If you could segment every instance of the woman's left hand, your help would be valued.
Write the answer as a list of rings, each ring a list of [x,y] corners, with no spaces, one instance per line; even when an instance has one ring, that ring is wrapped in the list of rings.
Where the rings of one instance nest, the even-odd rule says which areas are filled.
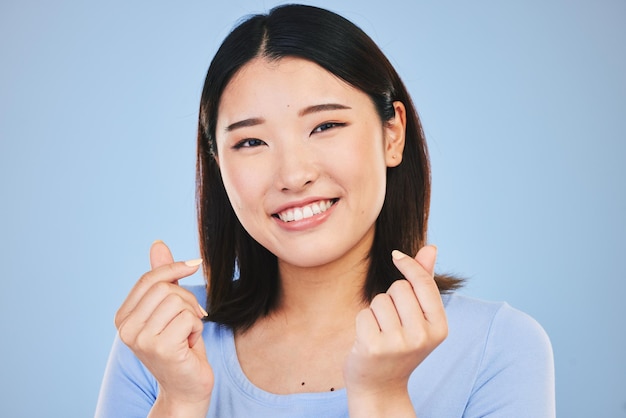
[[[437,250],[435,246],[425,246],[419,251],[414,259],[398,251],[392,253],[394,263],[407,280],[399,280],[393,283],[386,293],[377,295],[372,301],[369,308],[362,310],[356,317],[356,341],[347,358],[344,368],[344,377],[347,390],[350,416],[392,416],[396,417],[415,416],[408,394],[407,386],[410,375],[419,364],[446,338],[448,330],[446,317],[441,297],[434,279],[434,268]]]

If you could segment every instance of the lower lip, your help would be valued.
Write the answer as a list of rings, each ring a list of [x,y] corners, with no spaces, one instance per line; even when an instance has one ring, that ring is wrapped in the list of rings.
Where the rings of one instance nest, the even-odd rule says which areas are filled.
[[[303,231],[311,229],[316,227],[325,222],[335,209],[339,202],[338,200],[328,209],[324,212],[314,215],[311,217],[299,220],[298,221],[284,222],[278,218],[273,218],[280,227],[286,230],[291,231]]]

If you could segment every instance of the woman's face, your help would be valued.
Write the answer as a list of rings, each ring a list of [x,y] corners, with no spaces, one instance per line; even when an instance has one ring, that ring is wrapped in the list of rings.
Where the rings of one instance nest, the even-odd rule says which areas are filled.
[[[285,58],[275,61],[257,58],[245,65],[231,80],[224,91],[219,104],[216,131],[218,161],[226,191],[237,217],[251,236],[279,258],[280,262],[302,267],[322,266],[351,254],[364,258],[373,242],[375,221],[384,202],[387,167],[399,164],[404,143],[404,106],[396,102],[396,118],[384,125],[368,96],[312,62],[296,58]]]

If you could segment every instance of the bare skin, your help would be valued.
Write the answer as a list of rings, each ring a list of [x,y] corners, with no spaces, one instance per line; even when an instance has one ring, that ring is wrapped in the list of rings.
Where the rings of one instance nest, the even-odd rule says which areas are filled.
[[[283,267],[281,278],[282,288],[279,306],[270,316],[257,321],[250,330],[237,334],[235,339],[238,357],[245,374],[256,386],[271,393],[284,394],[303,392],[323,392],[345,387],[342,369],[346,358],[355,340],[355,318],[359,311],[367,306],[360,297],[364,267],[363,256],[359,255],[352,261],[345,264],[343,268],[327,266],[313,274],[299,274],[299,269]]]
[[[295,324],[276,318],[261,321],[247,332],[236,337],[237,354],[243,371],[254,385],[266,391],[277,394],[313,392],[325,392],[345,387],[342,369],[346,357],[354,342],[354,322],[340,326],[333,324],[333,328],[321,328],[312,324]]]

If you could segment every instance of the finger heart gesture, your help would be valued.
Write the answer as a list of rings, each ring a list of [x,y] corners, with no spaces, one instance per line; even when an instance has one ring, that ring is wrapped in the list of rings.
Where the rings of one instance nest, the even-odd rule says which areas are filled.
[[[213,372],[207,360],[204,342],[202,338],[203,323],[201,319],[207,315],[192,293],[178,285],[178,280],[196,272],[202,260],[194,260],[186,262],[174,262],[171,253],[165,244],[159,241],[153,244],[150,251],[151,271],[143,275],[136,284],[116,314],[115,323],[121,339],[135,354],[157,379],[160,389],[156,404],[158,409],[188,416],[203,416],[207,408],[213,386]]]
[[[434,279],[434,267],[437,249],[433,246],[425,246],[419,251],[414,259],[396,250],[392,254],[394,263],[407,280],[397,280],[390,287],[386,293],[377,295],[368,308],[361,311],[356,317],[356,340],[344,366],[344,373],[351,414],[358,403],[360,410],[373,405],[377,399],[384,405],[389,405],[401,398],[408,402],[407,384],[412,371],[447,337],[447,322],[443,305],[439,291]],[[368,408],[371,415],[373,410]]]

